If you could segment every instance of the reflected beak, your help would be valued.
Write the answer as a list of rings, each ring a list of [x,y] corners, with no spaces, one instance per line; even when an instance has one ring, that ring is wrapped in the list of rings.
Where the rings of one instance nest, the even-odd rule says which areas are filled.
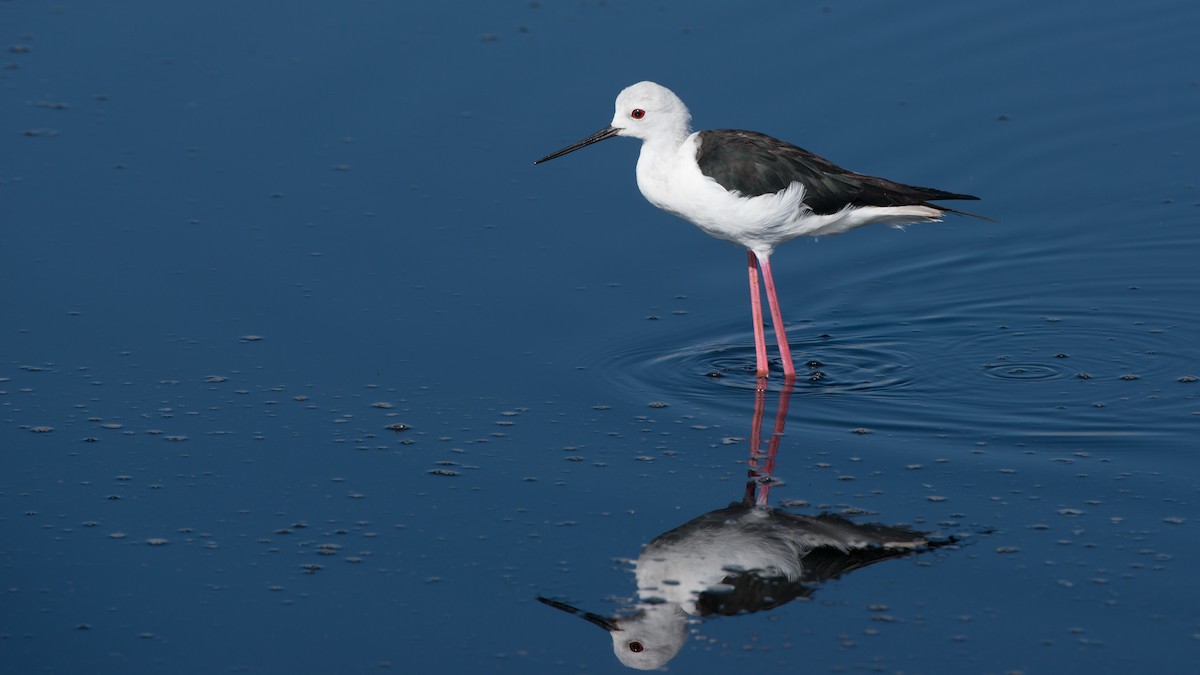
[[[617,128],[609,126],[586,138],[576,143],[551,154],[534,162],[535,165],[560,157],[587,146],[617,135],[621,131]]]
[[[608,632],[620,631],[621,630],[612,619],[596,614],[584,611],[556,600],[538,596],[537,599],[544,604],[574,615],[602,628]],[[558,154],[564,154],[575,148],[570,148]]]

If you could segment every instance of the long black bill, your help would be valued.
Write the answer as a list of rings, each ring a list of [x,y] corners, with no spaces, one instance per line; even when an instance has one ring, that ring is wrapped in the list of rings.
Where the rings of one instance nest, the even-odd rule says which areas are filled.
[[[534,162],[535,165],[560,157],[587,146],[617,135],[619,129],[609,126],[586,138],[576,143],[551,154]]]
[[[603,616],[589,612],[585,612],[579,609],[556,600],[540,596],[536,598],[544,604],[579,617],[589,622],[602,628],[608,632],[619,631],[620,629],[613,620]]]

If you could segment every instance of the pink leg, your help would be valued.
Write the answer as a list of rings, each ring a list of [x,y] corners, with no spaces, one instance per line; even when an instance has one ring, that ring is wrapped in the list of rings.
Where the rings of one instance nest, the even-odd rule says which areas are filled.
[[[752,501],[757,507],[768,507],[770,487],[775,483],[773,474],[781,440],[784,433],[790,396],[792,392],[792,381],[785,379],[779,395],[779,403],[771,436],[765,455],[761,451],[761,437],[760,428],[764,417],[765,401],[765,390],[761,388],[756,389],[755,410],[751,439],[750,480],[742,503],[749,506]]]
[[[755,389],[754,411],[751,428],[747,480],[746,488],[743,498],[743,504],[748,507],[759,503],[756,497],[761,491],[763,484],[758,480],[765,475],[769,478],[769,474],[762,471],[762,463],[764,458],[761,452],[761,433],[765,407],[766,381],[760,378],[759,385]]]
[[[768,257],[763,256],[759,261],[761,267],[774,329],[784,371],[785,379],[791,379],[795,377],[795,370],[791,355],[785,327],[782,320]]]
[[[790,398],[792,391],[792,382],[786,380],[780,390],[778,408],[776,414],[775,422],[771,437],[768,443],[768,448],[766,456],[765,470],[769,475],[773,473],[781,439],[784,434]]]
[[[764,332],[758,273],[758,259],[752,251],[748,251],[750,289],[752,306],[752,316],[755,340],[756,358],[756,374],[759,378],[768,376],[768,365]]]
[[[750,435],[750,461],[751,471],[748,477],[755,478],[763,474],[769,475],[769,470],[765,472],[761,471],[762,466],[760,461],[765,457],[761,451],[761,438],[762,426],[765,410],[766,383],[762,382],[762,386],[755,387],[755,404]]]

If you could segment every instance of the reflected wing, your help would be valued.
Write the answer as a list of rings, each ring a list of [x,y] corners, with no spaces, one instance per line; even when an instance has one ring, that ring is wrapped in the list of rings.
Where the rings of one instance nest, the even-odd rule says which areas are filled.
[[[817,589],[800,581],[790,581],[784,576],[765,576],[754,572],[732,573],[723,580],[725,588],[709,590],[699,594],[696,601],[696,613],[701,616],[729,616],[756,612],[771,609],[798,598],[807,598]]]

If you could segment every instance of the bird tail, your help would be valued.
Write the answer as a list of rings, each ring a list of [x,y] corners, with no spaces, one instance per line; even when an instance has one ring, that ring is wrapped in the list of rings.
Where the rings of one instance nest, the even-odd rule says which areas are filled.
[[[993,223],[999,222],[988,217],[960,210],[948,207],[938,204],[929,204],[927,203],[922,205],[944,212],[953,213],[957,215],[974,218]],[[978,199],[974,197],[956,196],[956,198],[971,199]]]

